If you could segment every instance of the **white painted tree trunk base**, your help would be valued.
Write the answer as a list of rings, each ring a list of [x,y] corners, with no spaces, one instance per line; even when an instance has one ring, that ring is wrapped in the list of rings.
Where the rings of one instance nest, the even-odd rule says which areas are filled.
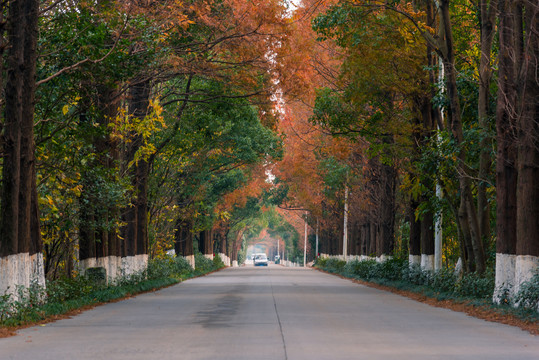
[[[425,254],[421,254],[421,261],[420,265],[422,270],[425,271],[434,271],[434,266],[435,256],[434,254],[430,255]]]
[[[0,258],[0,295],[11,294],[13,300],[18,300],[17,288],[20,287],[28,288],[32,285],[37,285],[45,289],[44,263],[42,254],[40,253],[30,256],[29,253],[22,253]]]
[[[511,298],[513,295],[514,284],[515,278],[515,273],[516,255],[510,254],[497,253],[496,256],[495,281],[495,288],[493,296],[493,302],[499,304],[506,298]]]
[[[421,265],[421,255],[409,255],[409,266],[411,267],[416,265],[419,266]]]
[[[382,263],[388,260],[392,259],[392,257],[391,255],[383,254],[377,257],[376,258],[376,262],[381,263]]]
[[[195,257],[194,255],[190,255],[188,256],[184,256],[184,257],[190,265],[193,268],[191,269],[195,269],[195,265],[196,265],[195,261]]]
[[[225,266],[230,266],[230,260],[228,256],[225,256],[227,255],[223,253],[219,253],[219,257],[220,257],[222,262],[223,262]]]
[[[525,282],[530,280],[539,268],[539,257],[530,255],[517,255],[515,263],[515,270],[514,293],[518,295],[521,285]]]
[[[539,257],[530,255],[519,255],[496,253],[496,260],[495,283],[495,288],[492,301],[498,304],[506,300],[515,300],[516,295],[518,294],[523,283],[530,280],[539,268]]]
[[[208,259],[212,260],[214,259],[214,255],[212,254],[204,254],[204,258],[205,257]]]
[[[232,263],[232,267],[240,267],[238,265],[238,261],[236,260],[235,259]]]

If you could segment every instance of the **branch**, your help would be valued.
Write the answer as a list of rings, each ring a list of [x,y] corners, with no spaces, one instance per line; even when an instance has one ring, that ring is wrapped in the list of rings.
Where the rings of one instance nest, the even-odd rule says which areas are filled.
[[[166,145],[172,140],[179,128],[181,118],[186,107],[190,96],[189,92],[191,84],[193,78],[193,74],[190,74],[187,81],[185,94],[186,94],[182,104],[178,111],[176,124],[174,126],[168,137],[161,142],[156,148],[156,150],[151,156],[149,160],[149,164],[152,164],[157,154],[161,152]]]
[[[112,53],[116,48],[119,41],[127,25],[129,19],[128,17],[124,23],[123,27],[110,50],[100,59],[94,60],[87,58],[67,67],[60,70],[54,74],[46,78],[41,80],[36,83],[36,88],[43,84],[63,74],[64,73],[74,69],[86,63],[90,63],[95,64],[99,63],[103,61],[112,54]]]

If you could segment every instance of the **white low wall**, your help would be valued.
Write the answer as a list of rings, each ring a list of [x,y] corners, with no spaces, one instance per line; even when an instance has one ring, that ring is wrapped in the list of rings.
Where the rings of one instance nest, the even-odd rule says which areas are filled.
[[[121,271],[122,275],[127,276],[133,275],[139,273],[143,271],[147,268],[149,258],[148,254],[140,254],[138,255],[125,257],[121,258]]]
[[[45,289],[44,263],[42,252],[31,256],[27,253],[22,253],[0,258],[0,295],[7,294],[12,294],[12,300],[18,300],[17,287],[21,286],[28,289],[33,283]]]
[[[83,275],[88,268],[99,267],[105,268],[107,276],[107,280],[113,281],[122,276],[130,276],[142,272],[147,268],[148,262],[148,255],[146,254],[123,257],[111,256],[99,258],[90,258],[79,261],[78,268],[80,273]]]

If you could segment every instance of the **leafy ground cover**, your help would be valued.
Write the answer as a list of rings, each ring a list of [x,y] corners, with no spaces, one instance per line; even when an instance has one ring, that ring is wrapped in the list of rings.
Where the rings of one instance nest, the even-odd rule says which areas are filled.
[[[27,289],[21,288],[17,289],[18,297],[14,297],[10,294],[0,295],[0,337],[11,336],[19,328],[45,323],[68,317],[101,304],[121,300],[141,293],[154,291],[183,281],[187,279],[208,274],[224,267],[223,263],[217,255],[214,260],[208,259],[198,253],[196,257],[196,266],[194,270],[185,259],[181,257],[176,258],[156,259],[150,261],[146,270],[140,273],[121,277],[117,280],[106,283],[87,276],[80,276],[55,280],[47,283],[47,287],[43,288],[36,285]]]
[[[317,269],[349,279],[364,285],[396,293],[433,306],[448,308],[457,311],[464,312],[469,315],[491,321],[517,326],[535,335],[539,335],[539,272],[531,280],[523,284],[513,303],[507,298],[502,300],[502,304],[496,304],[491,301],[494,289],[494,278],[492,274],[479,275],[475,273],[467,274],[460,276],[447,269],[435,272],[423,271],[417,266],[409,266],[407,259],[396,258],[380,263],[373,260],[355,261],[346,262],[335,258],[318,259],[315,265]]]

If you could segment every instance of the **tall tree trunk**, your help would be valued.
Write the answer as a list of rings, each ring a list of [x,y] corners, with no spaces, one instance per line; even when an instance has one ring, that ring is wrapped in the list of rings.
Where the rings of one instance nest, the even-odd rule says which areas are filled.
[[[19,186],[19,252],[24,253],[30,253],[31,233],[32,200],[33,188],[32,183],[35,182],[35,169],[34,133],[33,129],[35,102],[36,78],[37,45],[38,31],[38,19],[39,1],[33,0],[24,0],[24,11],[26,19],[24,45],[24,63],[22,91],[22,95],[23,105],[21,109],[21,115],[20,174],[21,180]]]
[[[130,204],[122,210],[122,216],[125,224],[121,229],[123,240],[124,251],[122,252],[123,260],[122,258],[123,266],[127,272],[132,271],[137,271],[144,267],[147,261],[148,247],[148,194],[149,164],[144,158],[136,159],[136,155],[143,145],[143,141],[142,134],[133,133],[129,134],[132,139],[126,146],[125,150],[122,157],[122,167],[126,173],[130,175],[133,191],[129,194]],[[142,120],[146,117],[148,113],[150,93],[151,88],[149,79],[135,79],[129,89],[128,110],[130,115],[136,119],[135,121]]]
[[[491,156],[492,140],[488,134],[490,134],[489,117],[489,110],[490,88],[492,75],[491,56],[493,42],[495,31],[495,14],[498,2],[497,0],[490,0],[489,5],[487,0],[479,0],[480,20],[481,42],[481,54],[479,68],[478,118],[480,127],[483,133],[480,144],[481,153],[480,158],[479,172],[478,176],[480,180],[477,189],[477,207],[480,235],[484,242],[490,240],[490,209],[487,197],[487,179],[489,175],[492,161]]]
[[[517,207],[517,223],[516,266],[515,291],[519,290],[520,284],[530,279],[539,268],[539,82],[538,78],[539,60],[539,3],[530,1],[518,3],[522,8],[523,21],[519,23],[524,25],[524,31],[518,33],[523,35],[523,55],[517,82],[518,100],[518,156]]]
[[[421,263],[422,270],[434,270],[435,266],[434,260],[435,256],[434,231],[434,216],[433,211],[429,210],[423,213],[420,224]],[[420,102],[422,125],[419,141],[422,148],[425,148],[432,139],[436,125],[434,119],[431,100],[430,96],[425,96]],[[433,181],[426,176],[421,181],[423,186],[431,195],[435,193],[435,185]],[[428,194],[422,194],[420,198],[423,203],[428,201]],[[434,59],[428,55],[427,59],[431,66],[434,66]]]
[[[108,277],[114,278],[118,275],[117,270],[119,265],[117,256],[111,252],[117,250],[119,241],[117,232],[113,225],[120,214],[116,205],[108,203],[108,199],[103,199],[100,183],[112,183],[116,181],[118,153],[117,143],[112,140],[109,133],[109,125],[116,117],[119,102],[118,91],[113,85],[98,85],[85,83],[83,89],[90,94],[81,104],[82,110],[80,121],[82,129],[87,128],[91,134],[88,139],[89,143],[93,145],[95,152],[95,160],[82,175],[83,190],[81,194],[81,202],[79,234],[80,266],[81,270],[96,266],[105,267]],[[88,112],[91,107],[90,103],[92,99],[100,113],[91,115]],[[94,116],[102,131],[96,132],[93,128],[91,116]]]
[[[497,189],[496,196],[497,200],[496,227],[497,238],[496,243],[496,274],[494,300],[499,302],[507,292],[511,292],[514,285],[517,236],[517,185],[518,177],[517,167],[516,128],[516,115],[513,110],[513,106],[516,102],[516,79],[518,68],[515,59],[520,57],[517,42],[518,34],[515,30],[514,0],[499,0],[499,39],[500,43],[499,60],[498,90],[496,116],[497,140],[497,152],[496,181]]]
[[[440,15],[441,27],[443,30],[443,44],[441,52],[446,73],[446,87],[449,99],[449,107],[448,112],[451,131],[456,142],[457,146],[462,146],[464,139],[462,125],[460,104],[458,94],[452,33],[449,11],[449,0],[441,0],[440,5]],[[461,206],[458,212],[462,215],[462,219],[466,218],[468,222],[469,233],[472,245],[476,269],[480,273],[484,273],[486,265],[484,247],[480,236],[480,232],[476,209],[473,199],[470,181],[465,172],[466,157],[464,151],[460,150],[458,154],[458,159],[462,167],[458,173],[460,195],[462,199]]]
[[[0,246],[1,256],[5,257],[19,253],[18,241],[19,237],[19,196],[21,167],[21,136],[23,95],[24,47],[25,43],[24,39],[26,22],[26,16],[24,16],[24,0],[10,1],[8,19],[8,37],[10,44],[7,61],[7,81],[5,87],[5,99],[3,145],[2,194],[0,226],[2,230],[0,234],[1,238]]]
[[[141,158],[137,166],[137,197],[136,201],[137,211],[137,238],[136,236],[137,242],[136,251],[137,255],[144,255],[148,254],[149,241],[148,240],[148,199],[149,177],[149,165],[147,161]]]
[[[382,193],[381,214],[382,216],[380,220],[381,234],[382,241],[379,256],[383,257],[392,255],[394,249],[395,235],[395,209],[396,187],[396,171],[392,166],[381,164],[382,188]]]
[[[35,101],[39,0],[16,0],[9,3],[8,24],[8,37],[10,44],[7,60],[7,78],[4,91],[5,100],[3,140],[2,192],[0,219],[0,257],[4,258],[0,270],[0,293],[16,290],[16,285],[29,286],[32,277],[44,286],[44,275],[41,238],[39,224],[39,213],[37,207],[37,196],[35,166],[34,133],[33,129]]]
[[[199,250],[200,252],[208,257],[213,256],[213,231],[211,230],[205,230],[199,233]]]

